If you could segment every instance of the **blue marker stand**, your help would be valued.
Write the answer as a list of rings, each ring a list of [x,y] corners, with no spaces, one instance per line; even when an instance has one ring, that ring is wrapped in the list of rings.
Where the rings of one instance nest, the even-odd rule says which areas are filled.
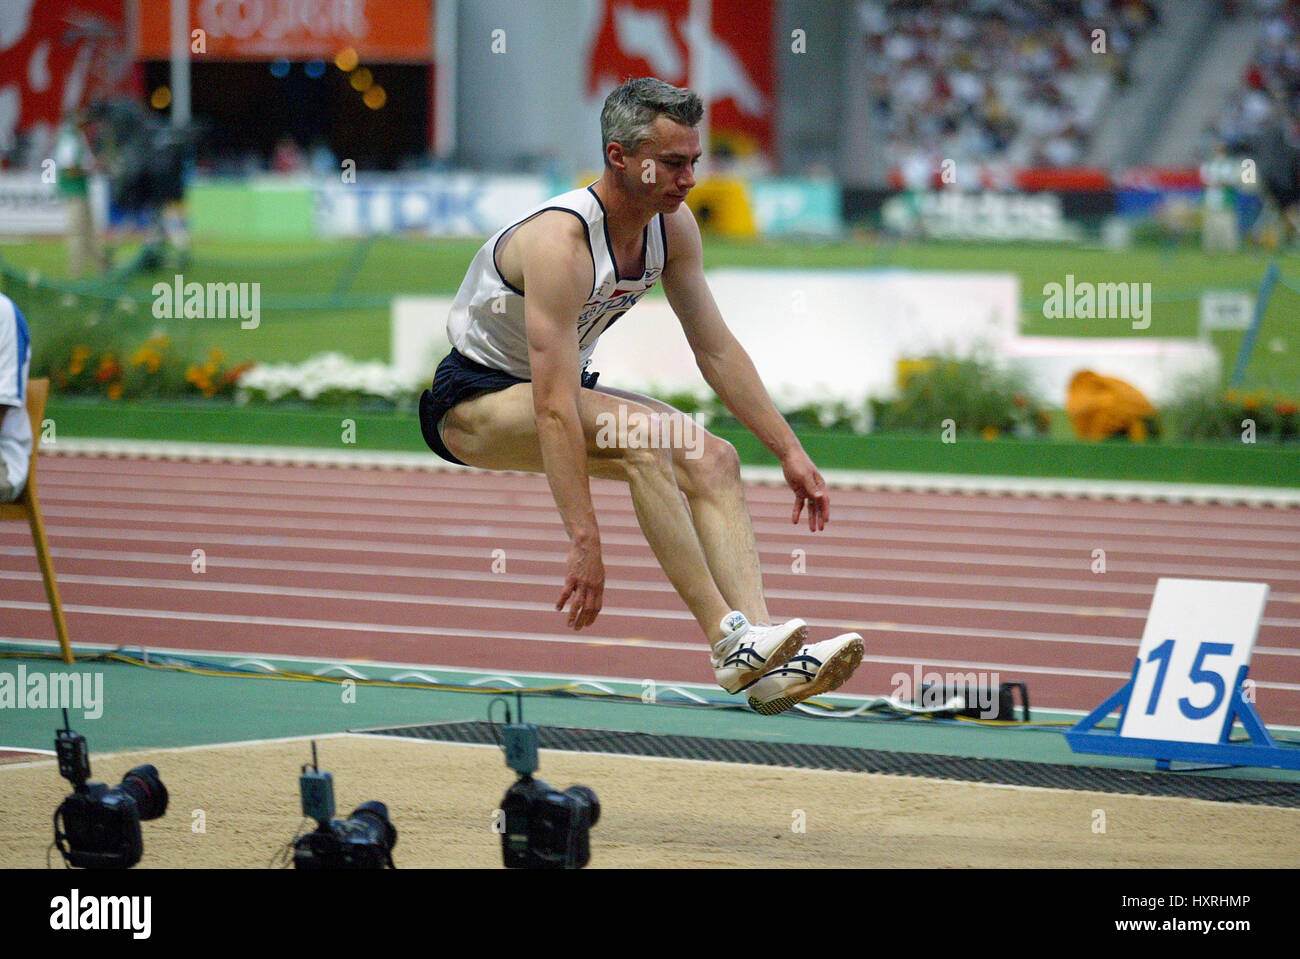
[[[1253,705],[1243,699],[1241,692],[1247,669],[1243,667],[1229,700],[1228,718],[1219,743],[1196,743],[1120,736],[1117,731],[1097,730],[1098,724],[1117,708],[1121,710],[1119,726],[1123,726],[1124,712],[1128,707],[1140,661],[1135,661],[1134,674],[1126,684],[1064,734],[1072,752],[1101,754],[1156,759],[1156,769],[1170,770],[1172,761],[1300,770],[1300,749],[1278,746],[1268,732]],[[1240,720],[1252,744],[1228,742],[1235,720]]]
[[[1073,752],[1155,759],[1158,770],[1169,770],[1173,762],[1263,767],[1300,770],[1300,748],[1278,745],[1269,734],[1252,702],[1247,702],[1242,693],[1268,594],[1267,584],[1163,578],[1157,582],[1139,651],[1128,682],[1063,735]],[[1115,731],[1098,730],[1099,723],[1118,708],[1120,715]],[[1235,722],[1241,722],[1251,742],[1231,743],[1230,738]]]

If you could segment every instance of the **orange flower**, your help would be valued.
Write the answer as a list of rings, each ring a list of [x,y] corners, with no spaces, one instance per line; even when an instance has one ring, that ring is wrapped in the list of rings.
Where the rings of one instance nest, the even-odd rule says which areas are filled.
[[[241,376],[255,365],[252,361],[246,361],[228,369],[221,378],[221,382],[227,385],[235,383],[238,379]]]
[[[82,345],[76,345],[72,350],[68,369],[68,373],[72,376],[79,376],[84,370],[86,361],[91,358],[93,352],[88,346]]]
[[[107,390],[107,395],[110,400],[117,400],[121,398],[122,394],[122,386],[120,382],[115,382],[110,385]]]
[[[106,383],[116,379],[121,375],[121,368],[113,353],[107,353],[101,359],[99,365],[94,377],[95,382],[100,383]]]
[[[145,345],[134,352],[131,357],[131,365],[136,366],[147,365],[152,358],[156,356],[156,352],[149,346]]]

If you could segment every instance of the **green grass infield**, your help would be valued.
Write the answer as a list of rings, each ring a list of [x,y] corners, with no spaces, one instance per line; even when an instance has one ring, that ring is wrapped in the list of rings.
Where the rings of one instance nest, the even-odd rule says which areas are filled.
[[[1163,442],[1135,444],[1123,440],[1101,443],[1005,438],[990,440],[960,436],[949,444],[938,437],[875,433],[868,436],[802,429],[797,432],[809,454],[821,469],[888,471],[920,473],[1119,480],[1300,488],[1300,444],[1218,444],[1186,445]],[[54,397],[46,410],[56,438],[82,438],[291,446],[338,450],[426,452],[415,414],[358,409],[291,409],[254,405],[239,407],[215,403],[171,404],[97,401]],[[720,425],[712,431],[733,443],[747,465],[776,465],[776,459],[744,428]]]

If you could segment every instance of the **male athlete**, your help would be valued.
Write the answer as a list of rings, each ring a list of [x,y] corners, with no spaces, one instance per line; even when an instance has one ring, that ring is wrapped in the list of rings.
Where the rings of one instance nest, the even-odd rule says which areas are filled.
[[[570,540],[563,590],[556,605],[575,631],[593,623],[601,609],[605,579],[600,538],[588,477],[615,478],[628,483],[638,521],[657,559],[708,639],[717,682],[730,693],[746,691],[749,705],[763,715],[778,714],[807,698],[840,687],[861,661],[864,641],[854,632],[807,646],[807,625],[800,618],[772,625],[762,589],[759,554],[744,497],[736,451],[729,443],[704,432],[702,446],[612,441],[600,426],[614,421],[647,425],[649,437],[668,435],[667,422],[684,415],[654,398],[599,385],[587,366],[599,337],[660,278],[705,380],[732,413],[778,457],[795,498],[792,523],[807,509],[810,531],[822,530],[830,515],[824,480],[774,405],[746,353],[728,329],[703,278],[701,234],[685,201],[700,154],[700,97],[654,78],[628,80],[607,97],[601,115],[605,168],[596,184],[555,197],[490,238],[475,256],[450,311],[447,330],[452,347],[420,403],[421,428],[428,445],[444,459],[478,468],[545,473]]]

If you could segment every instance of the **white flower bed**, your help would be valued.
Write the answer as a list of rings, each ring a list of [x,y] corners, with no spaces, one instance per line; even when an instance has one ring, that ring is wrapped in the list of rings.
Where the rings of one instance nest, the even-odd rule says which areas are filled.
[[[316,402],[323,394],[342,394],[364,398],[376,398],[399,404],[410,401],[420,384],[397,373],[390,365],[376,361],[359,362],[337,353],[323,353],[298,364],[258,364],[240,376],[235,401],[242,404],[254,399],[272,402],[286,399]]]
[[[426,378],[402,375],[391,365],[375,361],[359,362],[337,353],[323,353],[298,364],[258,364],[240,376],[235,393],[235,403],[289,401],[317,403],[325,397],[329,400],[377,400],[389,402],[401,408],[412,404],[420,389],[428,385]],[[777,408],[787,415],[798,410],[815,410],[823,428],[848,418],[857,432],[864,433],[871,430],[870,409],[865,397],[849,397],[833,394],[826,386],[814,385],[806,388],[777,390],[772,397]],[[704,427],[726,411],[714,393],[702,384],[689,392],[694,401],[693,417]],[[641,391],[671,399],[673,395],[642,385]]]

